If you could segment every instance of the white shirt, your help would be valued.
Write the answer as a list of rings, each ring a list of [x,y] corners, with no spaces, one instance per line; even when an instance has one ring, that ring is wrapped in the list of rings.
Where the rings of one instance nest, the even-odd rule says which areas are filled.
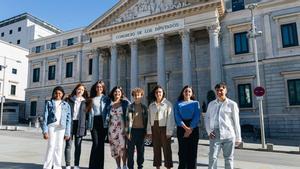
[[[219,125],[220,135],[220,139],[235,139],[235,141],[240,142],[242,141],[241,136],[241,132],[239,118],[239,109],[236,103],[227,97],[226,99],[221,106],[219,111],[218,110],[219,108],[217,99],[209,103],[205,117],[205,125],[208,135],[212,132],[214,131],[215,127],[216,120],[218,112],[219,112],[219,120],[218,119]]]
[[[81,102],[85,99],[81,97],[79,98],[75,96],[76,100],[75,98],[74,104],[73,119],[74,120],[78,120],[79,118],[80,108]]]
[[[54,101],[55,107],[55,116],[57,120],[57,121],[51,124],[48,125],[53,126],[59,126],[61,123],[61,117],[62,113],[61,108],[62,103],[61,105],[62,101],[60,100],[56,100]]]

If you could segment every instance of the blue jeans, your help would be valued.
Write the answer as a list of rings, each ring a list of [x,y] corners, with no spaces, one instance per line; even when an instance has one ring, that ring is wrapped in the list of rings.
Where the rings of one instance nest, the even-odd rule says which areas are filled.
[[[235,145],[235,139],[220,139],[220,132],[218,129],[214,131],[216,136],[214,139],[210,139],[209,161],[209,169],[217,169],[217,165],[218,155],[221,149],[222,149],[225,162],[225,169],[233,169],[233,157]]]

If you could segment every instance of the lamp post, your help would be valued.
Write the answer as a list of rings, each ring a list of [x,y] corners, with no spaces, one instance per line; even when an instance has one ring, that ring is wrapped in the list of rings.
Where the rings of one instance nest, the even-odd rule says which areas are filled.
[[[10,58],[8,58],[5,56],[0,56],[1,57],[5,60],[4,61],[3,65],[0,65],[1,67],[2,70],[3,68],[3,77],[2,90],[1,103],[0,118],[1,118],[0,121],[0,127],[2,127],[3,123],[3,111],[5,95],[4,96],[5,78],[5,71],[7,67],[6,62],[7,59],[15,61],[18,63],[21,63],[21,61]]]
[[[255,60],[256,70],[256,74],[257,86],[261,86],[259,69],[258,58],[257,46],[256,37],[261,36],[262,32],[261,31],[257,31],[255,25],[254,11],[257,6],[258,5],[254,3],[249,5],[248,8],[251,12],[251,20],[252,24],[251,25],[252,27],[250,31],[249,32],[249,36],[252,40],[254,56]],[[262,100],[263,102],[263,98],[262,96],[257,98],[259,106],[258,108],[259,108],[260,123],[261,133],[261,140],[262,148],[264,149],[266,144],[265,141],[264,121],[263,109],[263,105]]]

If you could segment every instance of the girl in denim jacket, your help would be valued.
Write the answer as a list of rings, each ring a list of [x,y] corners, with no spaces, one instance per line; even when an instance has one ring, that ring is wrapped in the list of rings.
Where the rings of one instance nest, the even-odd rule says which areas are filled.
[[[58,86],[53,89],[51,100],[46,103],[45,111],[44,113],[42,126],[43,136],[45,140],[48,140],[48,145],[46,153],[45,160],[43,167],[45,169],[52,169],[52,167],[56,169],[61,169],[61,163],[63,147],[63,139],[68,140],[70,137],[71,114],[70,107],[68,103],[62,100],[65,94],[63,88]]]

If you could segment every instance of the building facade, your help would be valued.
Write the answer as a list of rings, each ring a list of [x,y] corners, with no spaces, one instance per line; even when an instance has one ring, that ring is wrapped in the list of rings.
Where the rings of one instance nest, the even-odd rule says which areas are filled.
[[[78,32],[78,45],[71,47],[66,46],[55,49],[36,52],[35,50],[60,39],[61,44],[68,39],[71,32],[55,36],[55,40],[47,37],[31,44],[32,51],[29,56],[29,70],[30,74],[29,85],[26,95],[27,115],[40,115],[43,111],[44,101],[50,98],[52,88],[56,85],[62,85],[69,93],[78,82],[84,83],[89,87],[95,81],[99,79],[104,80],[110,89],[116,85],[123,86],[128,97],[132,88],[139,86],[144,88],[147,97],[154,85],[158,84],[164,87],[167,93],[167,98],[174,103],[184,85],[192,85],[200,103],[207,103],[207,94],[219,81],[225,81],[229,87],[229,97],[238,102],[241,110],[240,114],[242,126],[250,125],[259,128],[259,121],[257,101],[252,91],[256,86],[256,77],[252,43],[247,34],[251,27],[250,11],[246,8],[252,3],[258,3],[259,7],[255,11],[256,28],[263,31],[262,36],[257,38],[259,55],[259,61],[262,83],[267,92],[264,101],[266,133],[268,138],[285,137],[300,138],[300,136],[290,132],[300,130],[299,100],[300,86],[299,82],[300,60],[299,36],[300,22],[300,5],[298,0],[246,0],[158,0],[154,1],[146,0],[120,0],[116,5],[84,29]],[[55,75],[56,83],[48,83],[46,76],[49,68],[48,63],[55,57],[59,66]],[[67,74],[68,67],[71,63],[77,67],[72,70],[78,73],[70,78]],[[35,69],[42,71],[39,75],[40,81],[32,83]],[[69,53],[72,48],[73,54]]]
[[[25,119],[25,90],[27,87],[27,78],[23,78],[28,76],[28,60],[26,56],[29,54],[29,45],[30,41],[35,40],[39,38],[51,35],[61,32],[59,29],[27,13],[25,13],[0,21],[0,65],[2,69],[0,70],[1,84],[0,89],[2,97],[4,93],[5,100],[4,106],[3,121],[2,119],[3,124],[9,124],[18,123],[20,119]],[[3,86],[3,78],[5,82]]]
[[[29,42],[36,39],[59,33],[61,32],[61,30],[42,20],[31,15],[27,13],[25,13],[0,21],[0,40],[2,40],[15,45],[20,46],[27,49],[29,48]]]
[[[3,112],[3,123],[18,123],[20,111],[23,110],[23,115],[24,113],[25,89],[27,86],[27,79],[22,78],[27,76],[28,60],[26,56],[29,52],[28,50],[20,47],[0,40],[0,47],[1,51],[0,58],[0,87],[1,99],[3,95],[5,98],[5,106]]]

